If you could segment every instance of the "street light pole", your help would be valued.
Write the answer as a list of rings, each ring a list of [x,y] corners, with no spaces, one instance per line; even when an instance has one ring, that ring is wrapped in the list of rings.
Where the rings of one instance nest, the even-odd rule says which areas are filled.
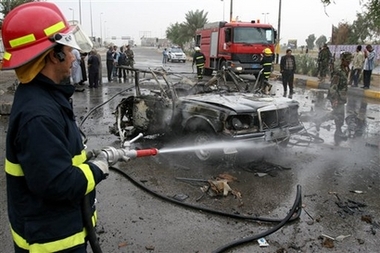
[[[93,40],[93,25],[92,10],[92,1],[90,0],[90,16],[91,30],[91,36]]]
[[[81,8],[81,0],[79,0],[79,22],[82,26],[82,21]]]
[[[104,28],[104,33],[105,41],[106,41],[108,37],[107,30],[107,26],[106,25],[107,21],[104,21],[104,26],[103,30]]]
[[[74,9],[70,8],[68,9],[72,11],[72,21],[74,21]]]
[[[102,16],[103,12],[101,12],[100,15],[100,44],[102,45],[103,44],[102,41],[103,34],[102,31]]]
[[[279,51],[280,48],[280,36],[281,20],[281,0],[279,0],[279,6],[278,21],[277,38],[277,45]],[[279,60],[279,54],[280,53],[276,54],[276,64],[278,64]]]
[[[225,21],[225,1],[224,0],[220,0],[223,2],[223,21]]]
[[[267,21],[267,15],[269,15],[269,13],[262,13],[263,16],[264,14],[264,22],[266,25]]]
[[[233,0],[230,0],[230,23],[232,21],[233,13]]]

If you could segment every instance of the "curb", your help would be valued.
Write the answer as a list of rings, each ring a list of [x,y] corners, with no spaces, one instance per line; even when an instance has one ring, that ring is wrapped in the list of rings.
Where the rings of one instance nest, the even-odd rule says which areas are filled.
[[[317,81],[308,79],[299,78],[295,77],[294,80],[294,86],[302,88],[307,87],[317,89],[327,89],[331,86],[330,85],[329,83],[321,83]],[[349,87],[348,90],[348,94],[352,95],[361,96],[368,98],[375,99],[380,99],[380,91],[370,90],[369,89],[365,90],[360,88],[354,87]],[[282,75],[278,74],[274,74],[274,75],[276,79],[280,79]]]

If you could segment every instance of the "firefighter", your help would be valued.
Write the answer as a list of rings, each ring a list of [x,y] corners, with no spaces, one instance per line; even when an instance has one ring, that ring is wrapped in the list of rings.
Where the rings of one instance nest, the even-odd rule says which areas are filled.
[[[195,52],[193,58],[192,66],[193,68],[195,64],[196,65],[197,71],[197,76],[198,80],[202,80],[203,78],[203,73],[205,61],[205,56],[201,51],[199,47],[196,47],[194,48]]]
[[[263,51],[263,55],[261,60],[261,64],[263,67],[263,71],[261,77],[260,75],[261,92],[266,93],[264,94],[269,94],[270,88],[271,90],[272,85],[269,84],[269,78],[272,71],[273,54],[270,48],[265,48]]]
[[[79,129],[77,126],[70,98],[76,89],[70,82],[70,69],[75,58],[71,52],[73,48],[87,52],[91,50],[92,44],[78,26],[70,26],[61,12],[55,4],[47,2],[30,2],[18,6],[8,13],[3,21],[2,36],[5,49],[2,69],[7,70],[14,69],[20,83],[16,90],[10,116],[6,140],[6,156],[5,165],[9,221],[14,244],[15,252],[71,252],[82,253],[86,252],[86,236],[89,232],[84,228],[81,204],[85,195],[89,196],[90,202],[89,209],[93,219],[93,225],[96,221],[95,208],[95,186],[104,179],[108,173],[108,162],[105,154],[101,153],[98,157],[88,161]]]

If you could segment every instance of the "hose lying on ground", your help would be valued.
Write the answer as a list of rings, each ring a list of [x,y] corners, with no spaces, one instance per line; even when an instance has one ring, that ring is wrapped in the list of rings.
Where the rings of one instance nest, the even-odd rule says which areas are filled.
[[[226,250],[243,244],[246,243],[254,241],[269,235],[275,232],[285,225],[285,224],[293,219],[295,214],[296,214],[297,219],[299,217],[301,208],[302,208],[301,190],[301,186],[297,184],[297,192],[296,199],[293,205],[293,206],[286,217],[278,224],[274,227],[262,233],[255,235],[256,236],[247,237],[234,241],[216,249],[213,253],[220,253],[226,251]]]
[[[270,222],[279,223],[274,227],[260,234],[255,236],[249,237],[236,241],[230,243],[217,249],[215,253],[224,251],[228,249],[239,245],[245,243],[258,239],[271,234],[275,232],[282,227],[288,222],[296,221],[300,216],[302,209],[301,186],[297,184],[297,189],[296,198],[292,208],[288,214],[284,219],[277,219],[261,217],[257,217],[228,213],[208,208],[190,204],[179,201],[170,197],[165,196],[160,194],[155,191],[151,190],[141,183],[137,181],[128,174],[122,170],[114,167],[110,167],[110,169],[120,174],[126,178],[132,183],[139,188],[153,195],[154,196],[169,202],[173,203],[193,209],[219,215],[237,219],[241,219],[259,222]]]

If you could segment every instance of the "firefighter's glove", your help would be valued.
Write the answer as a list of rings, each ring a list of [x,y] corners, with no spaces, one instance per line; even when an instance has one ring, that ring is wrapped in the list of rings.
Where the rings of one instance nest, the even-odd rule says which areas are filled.
[[[98,152],[98,153],[94,159],[91,162],[99,168],[103,173],[103,177],[104,179],[108,177],[109,173],[109,165],[106,153],[102,151],[100,152]]]

